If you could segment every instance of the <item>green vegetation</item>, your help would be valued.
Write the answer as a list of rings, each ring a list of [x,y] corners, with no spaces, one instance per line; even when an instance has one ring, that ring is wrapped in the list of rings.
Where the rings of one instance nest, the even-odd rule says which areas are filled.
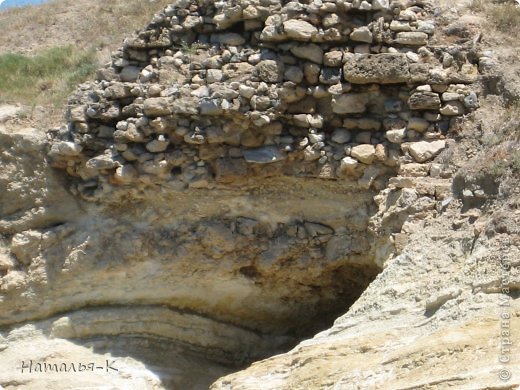
[[[0,101],[15,101],[30,105],[46,103],[57,105],[63,104],[66,98],[78,83],[85,81],[95,70],[98,66],[94,50],[83,51],[70,46],[50,48],[34,56],[9,53],[0,55]]]

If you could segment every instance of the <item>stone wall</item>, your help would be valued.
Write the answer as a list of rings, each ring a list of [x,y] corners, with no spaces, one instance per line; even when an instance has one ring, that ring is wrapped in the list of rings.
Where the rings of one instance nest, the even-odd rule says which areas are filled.
[[[454,118],[478,107],[477,95],[468,85],[478,80],[477,58],[470,47],[430,45],[435,28],[427,1],[259,1],[248,0],[221,2],[178,0],[159,13],[147,27],[124,42],[124,47],[113,56],[112,63],[99,71],[96,82],[82,85],[70,99],[68,113],[69,127],[57,133],[50,154],[53,166],[65,169],[77,180],[77,191],[88,199],[101,199],[115,187],[142,184],[163,183],[176,190],[191,188],[213,188],[256,176],[289,175],[355,181],[363,188],[382,189],[401,163],[426,163],[446,148],[445,137]]]

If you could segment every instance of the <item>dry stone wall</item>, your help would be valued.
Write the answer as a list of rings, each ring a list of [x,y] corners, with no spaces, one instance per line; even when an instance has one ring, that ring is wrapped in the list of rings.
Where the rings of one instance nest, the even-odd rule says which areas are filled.
[[[290,175],[340,180],[356,180],[364,188],[383,189],[386,178],[394,173],[401,163],[427,163],[446,147],[445,137],[453,119],[478,107],[478,97],[469,85],[478,79],[478,60],[469,47],[429,45],[436,26],[430,17],[431,6],[424,0],[322,1],[237,0],[225,2],[178,0],[159,13],[146,28],[125,41],[122,49],[114,54],[112,63],[99,71],[95,82],[82,85],[70,99],[68,112],[69,128],[58,132],[50,153],[53,166],[64,169],[78,180],[77,190],[86,198],[97,199],[118,186],[167,182],[174,189],[207,188],[230,184],[252,176]]]

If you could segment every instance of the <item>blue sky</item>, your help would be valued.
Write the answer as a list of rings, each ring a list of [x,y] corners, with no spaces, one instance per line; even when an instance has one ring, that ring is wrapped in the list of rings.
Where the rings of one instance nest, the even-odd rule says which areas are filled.
[[[44,2],[47,0],[0,0],[0,9],[10,8],[10,7],[27,5],[34,4],[39,4]]]

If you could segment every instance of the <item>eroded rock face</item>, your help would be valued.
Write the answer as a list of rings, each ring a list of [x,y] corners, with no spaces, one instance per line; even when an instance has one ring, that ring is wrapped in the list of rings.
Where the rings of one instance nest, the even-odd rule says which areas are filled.
[[[518,294],[520,285],[518,227],[499,233],[493,225],[493,220],[500,219],[510,226],[519,226],[520,214],[479,216],[480,212],[476,210],[461,216],[458,210],[460,205],[451,204],[443,214],[427,224],[423,221],[410,224],[411,235],[405,251],[391,262],[365,292],[347,314],[337,319],[331,328],[300,344],[289,352],[254,364],[247,369],[218,380],[210,389],[242,389],[375,388],[482,388],[501,387],[514,388],[520,385],[518,365],[520,358],[516,344],[520,343],[519,326],[520,301]]]
[[[451,144],[445,140],[452,118],[478,108],[478,99],[470,84],[476,80],[475,65],[462,47],[459,60],[445,67],[441,49],[426,46],[434,31],[426,8],[380,0],[356,2],[219,2],[178,0],[157,14],[148,27],[127,40],[108,66],[98,72],[97,81],[80,86],[68,103],[67,126],[29,139],[4,131],[0,135],[9,147],[0,156],[9,173],[2,180],[7,189],[0,215],[1,327],[0,359],[16,363],[18,345],[27,351],[29,343],[49,343],[64,352],[86,353],[94,359],[113,353],[127,358],[122,365],[129,381],[106,379],[115,386],[142,384],[143,388],[203,388],[222,374],[293,346],[301,338],[323,328],[347,310],[383,268],[411,260],[401,253],[409,239],[411,224],[435,217],[450,197],[450,173],[431,161]],[[390,267],[377,283],[390,291],[399,271]],[[218,381],[215,387],[248,386],[246,379]],[[1,374],[0,384],[24,379],[19,375]],[[266,386],[293,388],[294,382],[273,381]],[[35,359],[53,359],[47,350],[39,350]],[[41,173],[47,179],[34,187],[33,176]],[[36,379],[23,383],[28,388],[42,388]],[[389,302],[372,307],[366,321]],[[160,356],[149,356],[155,346],[161,345]],[[203,368],[195,373],[187,369],[194,363]],[[263,382],[254,375],[253,387]],[[74,340],[74,349],[65,340]]]

